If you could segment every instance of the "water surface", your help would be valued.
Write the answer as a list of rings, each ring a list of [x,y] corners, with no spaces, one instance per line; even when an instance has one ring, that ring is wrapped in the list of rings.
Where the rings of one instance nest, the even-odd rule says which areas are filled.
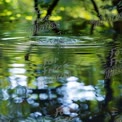
[[[64,121],[73,122],[100,122],[121,121],[121,114],[122,110],[121,103],[122,88],[121,81],[122,80],[121,73],[121,54],[122,56],[120,38],[117,42],[113,42],[112,39],[106,38],[83,36],[75,37],[77,36],[41,36],[35,37],[29,36],[27,31],[26,33],[23,27],[19,28],[15,25],[14,27],[9,27],[7,31],[4,25],[3,29],[0,33],[0,77],[0,121],[11,122],[61,122],[66,122]],[[110,41],[112,43],[105,43]]]

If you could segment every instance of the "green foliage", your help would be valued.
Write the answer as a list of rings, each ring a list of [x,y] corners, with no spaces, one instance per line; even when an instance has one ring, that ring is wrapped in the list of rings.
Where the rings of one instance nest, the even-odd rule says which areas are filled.
[[[38,0],[38,4],[40,4],[40,7],[45,8],[46,8],[51,4],[52,0]]]
[[[1,11],[0,16],[0,21],[5,22],[9,22],[22,19],[32,20],[32,10],[33,10],[32,6],[33,2],[29,2],[29,4],[27,1],[21,0],[22,1],[17,0],[11,1],[13,0],[2,0],[0,3],[0,7]]]
[[[61,25],[59,29],[63,32],[66,32],[67,35],[72,33],[73,34],[77,35],[85,33],[86,34],[90,33],[91,27],[94,24],[94,29],[93,29],[95,33],[102,32],[105,30],[111,29],[113,26],[113,20],[111,19],[114,15],[115,18],[117,15],[117,7],[114,5],[113,5],[111,0],[105,1],[94,0],[98,8],[100,14],[103,18],[103,21],[100,20],[92,2],[90,1],[92,0],[70,0],[70,2],[65,0],[59,0],[58,4],[55,6],[52,12],[51,16],[49,16],[49,19],[55,22],[57,22],[57,20],[60,24]],[[23,0],[13,0],[15,1],[9,0],[1,0],[0,5],[1,12],[0,15],[0,21],[5,22],[9,22],[17,20],[26,20],[31,21],[35,19],[36,17],[36,12],[34,12],[34,0],[31,0],[30,2]],[[40,14],[40,18],[44,18],[47,12],[47,11],[52,4],[54,0],[38,0],[38,6],[40,10],[41,16]],[[100,23],[102,23],[103,24],[94,23],[90,22],[94,20],[96,20]]]

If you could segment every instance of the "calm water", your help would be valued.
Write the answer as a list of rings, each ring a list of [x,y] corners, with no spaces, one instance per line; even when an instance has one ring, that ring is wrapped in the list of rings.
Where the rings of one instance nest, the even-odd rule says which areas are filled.
[[[121,55],[122,57],[121,42],[120,44],[121,38],[116,41],[117,42],[112,42],[112,39],[96,37],[83,36],[77,37],[73,36],[67,37],[51,36],[47,36],[29,37],[31,32],[27,32],[20,24],[18,29],[16,25],[11,27],[6,24],[0,32],[0,99],[0,122],[68,122],[122,122],[122,105],[121,107],[122,100],[121,95],[122,97],[122,72],[121,68],[122,66],[122,62]],[[5,29],[8,27],[8,30]]]

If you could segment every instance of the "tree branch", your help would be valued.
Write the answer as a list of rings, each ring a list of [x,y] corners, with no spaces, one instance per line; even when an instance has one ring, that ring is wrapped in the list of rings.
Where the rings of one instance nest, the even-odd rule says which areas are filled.
[[[92,3],[94,7],[94,9],[96,12],[99,19],[101,20],[102,18],[99,11],[98,7],[95,1],[93,0],[91,0]]]
[[[40,11],[38,7],[38,0],[34,0],[34,8],[37,15],[37,19],[41,18],[40,17]]]
[[[46,17],[47,16],[51,16],[52,12],[56,6],[58,4],[59,0],[54,0],[53,2],[49,7],[47,11]]]
[[[38,0],[34,0],[34,7],[37,17],[36,15],[36,20],[34,21],[34,25],[33,36],[36,36],[38,32],[39,23],[40,15],[40,11],[38,7]]]
[[[47,13],[43,20],[44,22],[45,20],[48,21],[50,16],[51,16],[52,13],[57,4],[58,4],[59,0],[53,0],[53,2],[49,7],[47,11]],[[54,28],[51,29],[56,33],[60,34],[61,33],[57,26],[57,25],[54,21],[50,21],[52,24]]]
[[[92,2],[95,12],[97,13],[97,17],[101,20],[102,20],[102,16],[101,16],[97,5],[95,1],[93,0],[90,1]],[[95,27],[95,24],[93,24],[91,25],[90,34],[94,34],[93,33]]]

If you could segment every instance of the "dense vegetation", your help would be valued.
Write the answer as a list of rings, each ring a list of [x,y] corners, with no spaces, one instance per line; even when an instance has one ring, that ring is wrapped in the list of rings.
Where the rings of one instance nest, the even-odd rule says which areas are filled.
[[[0,17],[0,21],[3,22],[12,22],[22,20],[20,21],[28,20],[26,21],[31,21],[35,26],[34,25],[33,35],[37,35],[39,34],[51,32],[52,29],[54,33],[55,33],[67,35],[71,35],[90,34],[96,33],[105,34],[110,34],[116,33],[115,31],[116,29],[117,33],[121,33],[122,32],[121,27],[122,23],[121,25],[122,12],[121,14],[122,8],[122,1],[120,0],[106,0],[108,1],[102,0],[70,0],[70,2],[65,0],[32,0],[29,2],[24,0],[18,1],[20,0],[13,0],[15,1],[9,0],[1,0],[0,5],[1,10]]]

